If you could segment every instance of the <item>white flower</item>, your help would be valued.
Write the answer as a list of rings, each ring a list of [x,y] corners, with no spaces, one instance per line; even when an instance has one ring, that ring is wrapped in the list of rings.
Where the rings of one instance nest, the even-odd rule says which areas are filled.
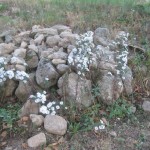
[[[58,105],[57,104],[56,109],[60,109],[60,106]]]
[[[30,97],[31,99],[36,97],[34,95],[30,95],[29,99]]]
[[[52,111],[51,115],[56,115],[56,112],[54,111]]]
[[[122,86],[122,83],[120,82],[117,83],[119,84],[117,85]]]
[[[68,108],[69,107],[65,107],[66,111]]]
[[[49,78],[46,77],[45,80],[48,81],[49,81]]]
[[[99,126],[99,129],[105,129],[105,124],[104,126],[103,124]]]
[[[40,112],[44,114],[49,114],[49,111],[46,106],[42,105],[40,108]]]
[[[53,101],[52,104],[55,105],[57,103]]]
[[[122,79],[125,80],[125,77],[123,75]]]
[[[7,75],[9,79],[11,79],[15,76],[13,71],[12,70],[8,70],[7,72],[6,70],[6,75]]]
[[[51,110],[54,111],[56,109],[53,107],[51,107]]]
[[[94,131],[96,131],[100,130],[99,129],[96,125],[94,129],[96,130]]]
[[[50,101],[47,105],[48,109],[49,108],[53,105],[52,104]]]
[[[63,105],[63,101],[60,101],[60,105]]]
[[[43,91],[43,94],[46,94],[46,91]]]

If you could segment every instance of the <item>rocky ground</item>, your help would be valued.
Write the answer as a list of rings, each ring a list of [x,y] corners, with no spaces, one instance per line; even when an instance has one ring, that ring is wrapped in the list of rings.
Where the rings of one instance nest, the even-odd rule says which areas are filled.
[[[80,35],[73,31],[71,27],[64,25],[56,25],[49,27],[35,25],[30,29],[24,31],[12,28],[8,24],[8,30],[4,29],[5,22],[3,20],[0,24],[1,29],[0,36],[0,69],[1,73],[0,78],[0,85],[1,83],[0,94],[1,98],[0,103],[0,149],[9,150],[20,150],[25,149],[30,150],[35,149],[56,150],[60,149],[65,150],[119,150],[123,149],[136,150],[150,150],[150,82],[149,61],[150,57],[148,48],[143,47],[125,32],[121,30],[113,33],[109,29],[100,27],[90,32]],[[7,15],[11,12],[3,12],[3,16]],[[147,32],[147,38],[149,38],[149,32]]]

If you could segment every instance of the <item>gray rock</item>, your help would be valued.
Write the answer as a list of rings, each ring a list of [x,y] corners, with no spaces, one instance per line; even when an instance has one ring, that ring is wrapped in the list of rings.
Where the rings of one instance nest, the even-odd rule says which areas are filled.
[[[149,112],[150,112],[150,101],[144,101],[142,107],[144,111]]]
[[[52,54],[54,51],[54,49],[50,48],[49,48],[45,51],[41,51],[39,55],[40,55],[40,58],[44,58],[42,57],[48,58],[48,56]]]
[[[32,30],[31,34],[37,34],[37,33],[46,35],[51,36],[58,35],[58,31],[56,29],[50,28],[32,28]]]
[[[43,34],[39,34],[38,37],[36,37],[34,41],[36,45],[37,44],[40,45],[44,39],[44,35]]]
[[[7,80],[6,82],[5,93],[5,97],[8,97],[13,96],[14,92],[17,87],[17,83],[13,80]]]
[[[68,54],[64,52],[60,51],[59,51],[57,52],[56,52],[48,56],[48,58],[52,60],[53,59],[60,59],[67,60]]]
[[[10,43],[9,44],[3,43],[1,43],[0,46],[0,56],[7,54],[9,54],[13,52],[15,48],[14,44]]]
[[[108,46],[109,45],[109,41],[108,41],[110,36],[109,31],[107,28],[97,28],[94,32],[94,37],[93,35],[94,43],[97,45]]]
[[[36,80],[38,84],[39,85],[43,88],[48,88],[56,84],[57,82],[58,77],[59,79],[59,75],[49,60],[48,60],[44,58],[42,58],[39,63],[36,71]],[[45,78],[49,78],[49,81],[46,81]]]
[[[24,83],[21,81],[19,81],[19,85],[15,92],[15,94],[20,101],[23,102],[27,100],[32,93],[33,95],[33,93],[36,89],[37,91],[41,90],[38,86],[35,81],[35,75],[36,74],[33,73],[29,74],[29,78],[27,82],[28,83]]]
[[[69,66],[64,64],[61,64],[57,65],[57,67],[58,73],[63,74],[68,71],[66,70],[69,70]]]
[[[118,77],[116,77],[113,75],[108,74],[107,70],[106,73],[103,74],[101,78],[97,83],[99,88],[100,94],[100,96],[99,96],[102,101],[106,104],[109,105],[113,104],[113,101],[114,103],[116,99],[118,99],[123,91],[123,84],[120,78]]]
[[[58,44],[59,47],[67,48],[71,43],[70,42],[67,38],[64,38],[60,40]]]
[[[26,52],[27,50],[23,48],[18,48],[20,49],[16,49],[13,54],[14,57],[18,57],[25,58],[26,54]]]
[[[51,36],[47,37],[47,38],[46,42],[49,47],[54,48],[52,47],[57,46],[61,38],[60,39],[59,35],[54,35],[56,36]]]
[[[16,57],[14,55],[11,59],[11,64],[15,64],[26,65],[26,63],[24,59],[20,57]]]
[[[50,28],[52,28],[57,30],[59,34],[64,31],[69,30],[71,30],[70,27],[63,25],[55,25]]]
[[[26,101],[33,92],[32,89],[31,85],[27,83],[23,83],[22,81],[19,81],[19,85],[16,90],[15,93],[15,94],[20,101],[22,102]]]
[[[77,74],[73,73],[68,74],[70,75],[64,74],[58,81],[58,88],[59,86],[58,94],[62,96],[65,96],[65,99],[69,101],[72,100],[77,104],[81,104],[85,106],[85,107],[89,107],[93,102],[93,98],[91,92],[92,88],[91,85],[91,81],[89,80],[80,78]]]
[[[38,65],[39,60],[37,55],[35,51],[29,50],[28,52],[27,50],[26,58],[26,62],[28,66],[28,67],[32,69],[32,68],[36,68]]]
[[[14,43],[16,44],[14,45],[21,44],[22,40],[23,41],[28,43],[30,40],[30,31],[25,31],[18,34],[19,35],[14,36],[13,40],[13,44]]]
[[[46,144],[46,138],[45,134],[41,132],[41,133],[38,134],[32,137],[27,140],[28,146],[32,148],[36,148],[40,146],[42,146]]]
[[[44,120],[44,126],[45,130],[49,133],[60,135],[64,135],[66,133],[67,129],[67,121],[63,118],[59,116],[55,115],[47,115]]]
[[[24,65],[20,65],[16,64],[15,66],[16,70],[22,71],[26,71],[26,67]]]
[[[53,59],[52,62],[54,65],[62,64],[66,64],[66,60],[60,59]]]
[[[67,53],[69,54],[75,47],[74,45],[69,45],[67,49]]]
[[[26,116],[30,115],[31,114],[38,114],[39,112],[40,105],[37,103],[36,103],[32,100],[27,100],[25,104],[23,106],[18,113],[18,115],[20,118]]]
[[[127,66],[125,72],[123,76],[126,78],[123,80],[125,91],[128,95],[132,94],[133,90],[132,86],[132,82],[133,78],[131,69]]]
[[[29,50],[31,50],[37,53],[39,52],[38,47],[33,44],[28,46]]]
[[[41,126],[42,125],[44,121],[44,117],[42,115],[30,114],[30,118],[33,124],[37,126]]]
[[[27,48],[28,44],[26,42],[22,41],[20,47],[23,48]]]
[[[76,39],[79,35],[71,33],[70,31],[65,31],[61,33],[60,36],[62,38],[68,39],[68,42],[69,40],[71,44],[74,45],[75,45]]]

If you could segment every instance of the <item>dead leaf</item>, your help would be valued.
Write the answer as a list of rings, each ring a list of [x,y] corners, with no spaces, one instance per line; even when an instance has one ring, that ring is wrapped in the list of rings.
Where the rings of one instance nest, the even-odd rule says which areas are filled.
[[[4,138],[7,136],[7,131],[3,131],[1,134],[1,137]]]
[[[5,146],[7,144],[6,140],[4,143],[3,141],[0,145],[1,146]]]
[[[24,117],[23,116],[21,120],[24,122],[27,122],[29,119],[29,117],[25,116]]]
[[[109,122],[105,119],[107,118],[101,118],[101,119],[104,123],[104,124],[108,126],[109,124]]]
[[[22,147],[23,149],[27,149],[28,147],[27,143],[22,143]]]

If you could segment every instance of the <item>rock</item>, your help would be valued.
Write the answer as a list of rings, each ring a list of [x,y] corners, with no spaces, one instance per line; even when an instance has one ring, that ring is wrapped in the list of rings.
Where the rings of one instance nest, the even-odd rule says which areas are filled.
[[[66,60],[60,59],[53,59],[52,62],[54,65],[62,64],[66,64]]]
[[[42,125],[44,121],[44,117],[42,115],[30,114],[30,118],[33,124],[37,126],[41,126]]]
[[[28,78],[27,83],[23,83],[22,81],[19,81],[19,85],[15,92],[15,94],[20,101],[22,102],[26,101],[29,97],[34,91],[35,90],[39,91],[40,90],[41,90],[37,85],[35,81],[35,75],[36,74],[33,73],[29,74],[29,80]]]
[[[37,53],[38,55],[39,49],[38,51],[38,47],[33,44],[28,46],[29,50],[31,50]]]
[[[15,64],[26,65],[26,63],[24,59],[20,57],[16,57],[14,55],[11,59],[11,64]]]
[[[20,47],[23,48],[27,48],[28,44],[26,42],[22,41]]]
[[[97,28],[94,32],[94,34],[93,39],[95,44],[97,45],[101,45],[107,47],[109,42],[108,41],[110,36],[109,31],[107,28],[99,28],[101,27]]]
[[[68,54],[64,52],[60,51],[56,52],[48,56],[48,58],[52,60],[53,59],[60,59],[67,60],[67,58]]]
[[[114,101],[118,99],[123,91],[123,84],[120,78],[119,77],[115,77],[115,76],[111,74],[111,76],[108,72],[107,70],[101,77],[101,79],[97,82],[98,88],[99,86],[100,95],[101,96],[99,96],[102,101],[106,104],[109,105],[113,104]]]
[[[17,87],[17,83],[13,80],[7,80],[6,82],[5,93],[5,97],[8,97],[13,96],[14,92]]]
[[[64,64],[59,64],[58,66],[57,64],[57,69],[59,74],[63,74],[68,71],[66,70],[69,70],[69,66]]]
[[[61,33],[60,36],[62,38],[68,39],[68,42],[69,40],[71,44],[74,45],[75,45],[76,39],[79,35],[71,33],[70,31],[65,31]]]
[[[126,78],[123,80],[125,91],[128,95],[132,94],[133,90],[132,86],[132,82],[133,78],[131,69],[127,66],[125,72],[123,76]]]
[[[149,112],[150,112],[150,101],[144,101],[142,107],[144,111]]]
[[[67,121],[63,118],[59,116],[55,115],[47,115],[44,120],[44,126],[45,130],[49,133],[60,135],[64,135],[66,133],[67,129]]]
[[[92,88],[91,85],[91,81],[89,80],[80,78],[77,74],[73,73],[68,74],[70,75],[64,74],[58,81],[58,88],[59,86],[58,94],[62,96],[65,96],[65,100],[71,101],[71,100],[80,105],[82,104],[83,106],[88,107],[93,103],[93,98],[91,92]]]
[[[117,137],[117,133],[114,131],[110,131],[109,134],[114,137]]]
[[[39,55],[40,55],[40,58],[44,58],[42,57],[48,58],[48,56],[52,54],[54,51],[52,48],[49,48],[45,51],[41,51]]]
[[[15,92],[15,94],[20,101],[23,102],[28,99],[31,94],[32,92],[33,94],[32,89],[31,85],[27,83],[23,83],[22,81],[19,81],[19,85]]]
[[[14,57],[18,57],[25,58],[26,54],[26,52],[27,50],[23,48],[18,48],[20,49],[16,49],[13,54]]]
[[[15,48],[14,44],[10,43],[9,44],[3,43],[1,43],[0,46],[0,56],[2,56],[6,54],[9,54],[13,52]]]
[[[58,44],[59,47],[67,48],[70,44],[70,41],[66,38],[64,38],[60,40]]]
[[[21,44],[22,40],[23,41],[28,43],[30,40],[30,31],[25,31],[23,32],[22,32],[15,36],[13,39],[14,41],[12,42],[16,44],[14,45]]]
[[[69,54],[75,47],[74,45],[69,45],[67,49],[67,53]]]
[[[34,41],[36,45],[37,44],[40,45],[44,39],[44,35],[43,34],[41,34],[39,35],[38,36]]]
[[[58,77],[59,79],[59,75],[56,70],[51,63],[52,62],[48,62],[50,61],[44,58],[42,58],[39,63],[36,71],[36,80],[38,84],[39,85],[43,88],[48,88],[56,84],[57,82]],[[47,81],[44,79],[46,78],[50,79]]]
[[[61,38],[60,39],[59,35],[54,35],[56,36],[51,36],[47,37],[47,38],[46,42],[49,47],[53,48],[53,47],[58,45],[58,41],[59,42]]]
[[[41,132],[41,133],[38,134],[28,139],[27,142],[29,147],[34,148],[45,145],[46,143],[46,138],[45,134]]]
[[[28,67],[32,69],[32,68],[36,68],[38,65],[39,60],[37,55],[35,51],[29,50],[26,55],[26,62],[28,66]]]
[[[27,116],[31,114],[38,114],[39,112],[40,105],[37,103],[36,103],[32,100],[27,100],[26,102],[20,110],[18,114],[19,117],[21,118],[25,116]]]
[[[52,28],[57,30],[59,34],[64,31],[69,30],[71,30],[70,27],[63,25],[55,25],[50,28]]]
[[[22,71],[26,71],[26,67],[25,66],[16,64],[15,66],[16,70]]]
[[[31,34],[36,34],[37,33],[46,35],[51,36],[58,35],[58,33],[56,29],[50,28],[32,28],[32,30]]]

